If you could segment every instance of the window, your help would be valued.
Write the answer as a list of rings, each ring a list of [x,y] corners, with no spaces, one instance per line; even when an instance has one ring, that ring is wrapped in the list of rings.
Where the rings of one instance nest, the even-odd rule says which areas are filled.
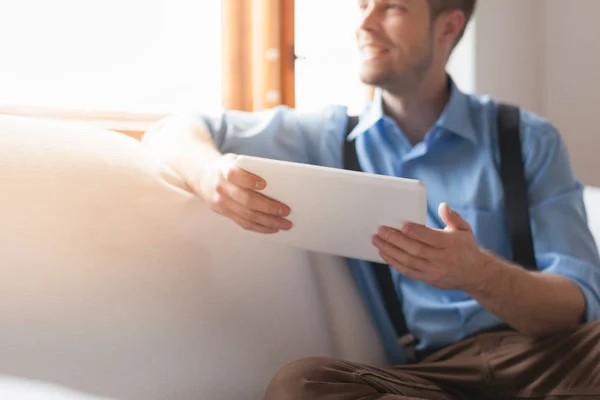
[[[17,0],[2,8],[0,15],[0,108],[26,106],[99,112],[104,111],[113,112],[162,114],[203,109],[207,112],[221,107],[221,0],[188,1],[182,0]]]
[[[351,112],[360,112],[368,98],[368,88],[360,82],[358,75],[359,60],[355,39],[355,31],[359,21],[360,13],[356,1],[340,0],[297,0],[295,5],[296,41],[295,51],[298,58],[295,65],[296,107],[301,110],[317,110],[332,104],[349,106]]]
[[[355,30],[360,20],[360,12],[354,1],[338,0],[18,0],[3,8],[0,16],[0,113],[81,119],[140,137],[147,125],[166,114],[199,111],[211,113],[223,107],[252,111],[286,103],[303,111],[318,110],[330,104],[348,105],[351,113],[359,113],[369,98],[370,88],[361,83],[358,76],[359,59],[355,41]],[[470,92],[474,86],[474,36],[471,28],[450,62],[450,71],[461,88]]]

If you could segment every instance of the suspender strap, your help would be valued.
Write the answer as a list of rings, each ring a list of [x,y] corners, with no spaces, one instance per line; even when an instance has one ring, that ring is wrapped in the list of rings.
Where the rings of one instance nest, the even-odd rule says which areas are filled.
[[[355,141],[344,140],[343,151],[344,149],[342,161],[343,169],[362,172],[362,168],[360,166],[355,145]],[[359,118],[356,116],[349,116],[348,118],[346,131],[345,138],[347,138],[356,126]]]
[[[408,330],[400,301],[394,284],[389,266],[382,264],[371,262],[371,268],[380,290],[386,311],[395,329],[400,344],[408,350],[415,340]],[[344,145],[344,154],[343,163],[345,170],[362,171],[359,162],[354,141],[345,140]],[[353,116],[348,118],[347,137],[358,123],[358,118]]]
[[[500,156],[500,173],[503,186],[507,226],[510,236],[512,252],[512,261],[528,269],[533,270],[537,269],[530,220],[528,193],[528,188],[525,176],[520,134],[520,111],[518,107],[500,103],[498,110],[497,120],[498,128],[498,140]]]

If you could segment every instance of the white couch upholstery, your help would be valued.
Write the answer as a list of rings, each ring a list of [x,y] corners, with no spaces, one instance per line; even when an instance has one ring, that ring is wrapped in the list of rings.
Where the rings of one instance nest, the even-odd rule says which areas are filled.
[[[288,361],[304,356],[329,355],[377,364],[384,363],[383,352],[346,267],[339,259],[271,245],[211,212],[185,189],[180,179],[152,157],[142,144],[121,134],[86,127],[0,116],[0,375],[22,377],[53,383],[93,394],[123,399],[260,399],[271,376]]]
[[[384,363],[384,355],[350,275],[340,259],[272,245],[213,214],[186,190],[180,179],[149,154],[142,144],[123,135],[98,129],[46,121],[0,116],[0,376],[0,398],[16,387],[38,393],[49,389],[35,385],[25,387],[18,382],[2,386],[12,376],[43,381],[99,396],[123,399],[191,399],[222,400],[260,398],[271,376],[287,362],[297,358],[317,355],[334,356],[377,365]],[[600,235],[600,189],[585,192],[595,233]]]

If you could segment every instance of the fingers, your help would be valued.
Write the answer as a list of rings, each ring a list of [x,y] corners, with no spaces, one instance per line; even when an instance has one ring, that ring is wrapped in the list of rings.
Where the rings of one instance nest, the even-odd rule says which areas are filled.
[[[395,269],[403,275],[409,278],[421,281],[425,281],[428,275],[431,271],[431,264],[427,261],[413,256],[395,247],[377,236],[373,236],[373,244],[378,248],[380,257],[390,266]]]
[[[291,212],[290,208],[286,205],[260,194],[255,190],[263,190],[266,186],[266,182],[261,178],[235,166],[235,155],[229,154],[221,158],[213,171],[212,182],[208,184],[203,197],[213,211],[231,219],[245,229],[261,233],[275,233],[281,230],[291,230],[292,224],[289,220],[285,219]]]
[[[406,223],[403,227],[401,231],[404,235],[414,240],[416,240],[435,248],[444,249],[448,247],[450,243],[450,236],[449,238],[448,233],[442,230],[432,229],[422,225],[410,223]]]
[[[280,230],[288,230],[292,228],[292,223],[284,218],[278,217],[254,210],[252,210],[232,200],[226,203],[226,209],[239,218],[250,223],[270,229],[274,229],[276,232]],[[241,227],[248,229],[245,225]]]
[[[254,190],[263,190],[266,186],[266,182],[261,178],[236,166],[235,163],[235,159],[231,160],[233,161],[227,163],[224,167],[222,171],[223,178],[227,181],[233,184],[242,188]]]
[[[442,254],[440,249],[431,246],[422,242],[413,239],[394,229],[384,227],[378,230],[377,237],[396,248],[415,257],[423,259],[438,259]]]
[[[288,206],[255,192],[255,190],[263,190],[266,186],[266,182],[261,178],[238,167],[234,164],[235,158],[232,161],[227,163],[222,172],[223,178],[229,185],[223,183],[217,186],[217,191],[222,194],[226,195],[233,199],[244,207],[253,210],[276,216],[284,217],[290,215],[290,210]]]
[[[419,270],[405,265],[401,263],[397,260],[391,256],[387,254],[382,251],[379,251],[379,254],[385,262],[387,264],[402,274],[402,275],[415,280],[423,281],[425,278],[425,273]]]
[[[288,216],[290,212],[290,208],[251,190],[239,187],[227,181],[223,178],[217,185],[214,201],[216,211],[225,216],[230,218],[244,229],[262,233],[275,233],[281,230],[288,230],[292,228],[292,223],[281,216]]]
[[[289,230],[292,226],[291,222],[282,217],[289,215],[290,209],[282,203],[272,200],[261,194],[247,189],[242,188],[228,182],[217,186],[217,191],[223,198],[223,203],[224,207],[240,217],[244,219],[267,227],[276,229]]]
[[[228,196],[240,205],[245,208],[274,216],[283,217],[288,216],[290,212],[289,207],[281,203],[271,199],[259,193],[230,184],[231,185],[223,185],[220,189],[224,195]]]
[[[377,236],[374,236],[372,243],[384,254],[388,257],[395,260],[400,264],[417,270],[421,270],[426,269],[428,261],[418,257],[414,256],[400,248],[396,247],[388,242]]]
[[[467,231],[471,230],[469,223],[462,218],[457,212],[453,210],[445,203],[441,203],[438,209],[438,213],[441,218],[448,228],[453,229],[451,230]]]

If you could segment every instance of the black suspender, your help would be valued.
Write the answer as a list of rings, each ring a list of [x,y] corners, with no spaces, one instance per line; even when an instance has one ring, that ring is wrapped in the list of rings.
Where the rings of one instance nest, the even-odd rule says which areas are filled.
[[[394,327],[400,344],[407,349],[413,349],[409,346],[415,341],[415,337],[410,334],[405,320],[403,310],[394,285],[390,269],[387,265],[371,262],[370,264],[374,276],[380,289],[386,311]],[[343,159],[344,169],[362,172],[358,159],[355,145],[355,141],[346,141],[344,143],[344,152]],[[346,137],[350,134],[358,122],[358,117],[352,116],[348,118],[348,123]],[[414,353],[409,356],[413,357]]]
[[[500,173],[503,186],[507,226],[510,236],[513,261],[528,269],[533,270],[537,269],[530,221],[528,193],[528,187],[525,176],[520,134],[520,113],[519,108],[511,105],[500,104],[498,108],[497,124],[500,159]]]
[[[503,185],[506,213],[507,227],[510,235],[512,252],[514,262],[528,269],[536,269],[536,264],[530,224],[529,205],[519,129],[519,108],[511,105],[501,104],[498,108],[497,124],[500,159],[500,174]],[[371,267],[380,289],[386,310],[395,329],[399,342],[407,351],[409,361],[414,361],[415,357],[414,350],[415,338],[408,330],[400,302],[394,285],[389,267],[383,264],[371,263]],[[344,169],[362,171],[357,155],[355,141],[344,140],[343,163]],[[350,134],[358,122],[358,117],[350,116],[347,123],[346,136]]]

